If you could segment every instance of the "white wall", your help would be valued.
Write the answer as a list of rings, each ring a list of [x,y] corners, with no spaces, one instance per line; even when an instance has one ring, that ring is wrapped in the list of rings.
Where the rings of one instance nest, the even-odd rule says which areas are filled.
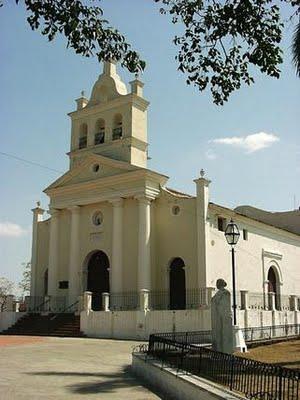
[[[148,359],[146,363],[141,355],[137,354],[133,354],[132,359],[132,366],[133,372],[167,396],[175,400],[215,400],[219,399],[232,400],[244,399],[244,397],[229,391],[227,388],[202,378],[186,374],[178,374],[177,370],[167,367],[161,368],[159,363]]]
[[[125,339],[148,340],[150,334],[154,333],[171,332],[179,332],[211,330],[211,320],[210,309],[204,309],[202,310],[178,310],[174,311],[168,310],[161,310],[144,312],[140,311],[122,311],[118,312],[92,311],[88,312],[82,311],[80,315],[80,330],[90,337]],[[238,323],[241,328],[254,327],[259,327],[300,323],[300,312],[288,311],[244,310],[238,310]]]
[[[90,337],[133,339],[148,340],[150,334],[160,332],[169,332],[173,331],[178,332],[186,331],[211,330],[210,315],[210,310],[184,310],[172,311],[168,310],[144,312],[140,311],[125,311],[117,312],[91,311],[88,313],[82,310],[80,319],[81,331]]]
[[[279,285],[281,294],[292,295],[298,295],[300,292],[300,238],[295,235],[243,217],[236,214],[233,218],[239,227],[241,234],[239,241],[236,247],[236,276],[237,290],[247,290],[251,292],[263,292],[264,282],[267,282],[267,273],[270,267],[274,266],[280,273],[282,280]],[[208,248],[210,263],[211,267],[209,281],[209,285],[214,287],[217,279],[222,277],[227,282],[229,290],[231,288],[231,258],[230,249],[224,237],[224,232],[218,231],[217,224],[217,220],[218,216],[226,217],[228,222],[232,215],[219,213],[211,205],[210,214],[210,238]],[[248,230],[248,240],[243,240],[242,229]]]
[[[0,312],[0,332],[1,332],[7,329],[17,322],[18,318],[19,319],[26,314],[26,312],[22,312],[4,311],[5,312]]]

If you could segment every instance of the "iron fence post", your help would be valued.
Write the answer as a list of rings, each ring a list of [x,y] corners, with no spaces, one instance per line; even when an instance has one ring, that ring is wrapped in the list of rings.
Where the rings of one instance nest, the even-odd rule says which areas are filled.
[[[282,395],[282,383],[283,375],[283,371],[281,367],[279,367],[279,396],[278,400],[283,400]]]
[[[202,368],[202,355],[203,351],[201,347],[200,348],[199,366],[199,372],[201,372]]]
[[[230,378],[230,390],[232,390],[233,386],[233,379],[234,363],[234,359],[232,355],[231,357],[231,363]]]

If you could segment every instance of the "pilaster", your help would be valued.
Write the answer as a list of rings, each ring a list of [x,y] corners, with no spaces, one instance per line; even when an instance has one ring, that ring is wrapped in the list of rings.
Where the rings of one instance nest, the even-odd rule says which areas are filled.
[[[122,198],[118,198],[110,201],[113,207],[113,218],[112,241],[112,255],[111,278],[111,291],[114,293],[118,292],[122,292],[123,266],[123,203],[124,203]]]
[[[50,212],[51,215],[50,224],[49,251],[48,274],[48,295],[52,296],[56,296],[57,292],[58,282],[57,276],[58,270],[58,246],[59,240],[58,242],[59,228],[59,210],[51,209]]]
[[[36,296],[36,280],[37,260],[37,247],[38,235],[37,233],[38,223],[43,220],[44,209],[40,208],[40,203],[38,202],[36,208],[32,209],[33,214],[32,231],[32,241],[31,262],[31,273],[30,294],[32,296]]]
[[[80,207],[79,206],[74,206],[68,209],[71,213],[70,235],[69,262],[69,305],[73,304],[76,300],[79,294],[79,274],[80,266],[79,264],[80,256]]]
[[[204,178],[204,172],[202,169],[200,173],[201,177],[195,180],[194,181],[196,185],[196,212],[197,218],[196,222],[197,232],[197,239],[198,281],[198,287],[207,287],[211,285],[211,282],[209,281],[210,273],[208,262],[209,232],[209,225],[207,219],[208,215],[209,195],[209,187],[210,181]]]
[[[150,214],[151,200],[144,196],[138,196],[136,198],[138,202],[139,215],[138,248],[138,290],[145,289],[151,290],[151,269],[150,246],[151,223]]]

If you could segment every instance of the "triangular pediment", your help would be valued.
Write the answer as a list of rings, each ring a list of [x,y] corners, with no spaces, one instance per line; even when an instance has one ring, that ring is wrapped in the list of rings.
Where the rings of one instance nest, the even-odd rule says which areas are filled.
[[[122,161],[116,160],[99,155],[95,154],[92,154],[88,156],[74,168],[68,171],[49,186],[45,190],[46,194],[48,190],[86,182],[90,182],[104,178],[110,177],[123,174],[141,169],[138,167],[134,166]]]

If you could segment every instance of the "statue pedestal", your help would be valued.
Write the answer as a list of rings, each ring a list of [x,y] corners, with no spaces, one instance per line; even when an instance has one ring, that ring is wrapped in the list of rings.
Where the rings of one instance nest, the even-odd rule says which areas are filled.
[[[244,339],[242,331],[239,327],[240,326],[236,325],[232,327],[233,331],[233,352],[237,352],[235,351],[242,352],[247,352],[247,346]]]

